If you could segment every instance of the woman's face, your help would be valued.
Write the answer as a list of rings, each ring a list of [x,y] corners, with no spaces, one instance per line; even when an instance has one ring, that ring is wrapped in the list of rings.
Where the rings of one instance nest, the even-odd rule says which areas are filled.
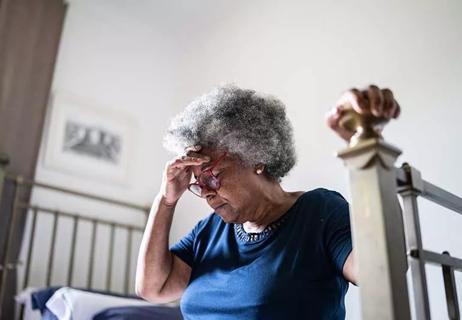
[[[227,223],[243,223],[251,219],[256,207],[256,201],[255,197],[261,183],[261,177],[255,173],[255,168],[243,165],[239,160],[226,156],[213,168],[212,172],[220,181],[220,188],[216,191],[203,186],[202,190],[202,196],[221,218]],[[216,160],[223,156],[224,152],[213,150],[203,149],[197,153],[211,157],[211,161],[199,167],[193,167],[193,173],[196,178],[200,175],[202,171],[209,169]]]

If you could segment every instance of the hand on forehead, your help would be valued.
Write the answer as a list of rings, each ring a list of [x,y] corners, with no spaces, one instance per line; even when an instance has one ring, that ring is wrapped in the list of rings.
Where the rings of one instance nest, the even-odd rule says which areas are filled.
[[[205,159],[206,161],[194,166],[191,168],[195,177],[199,176],[203,170],[203,169],[212,164],[215,159],[214,154],[214,153],[200,146],[192,146],[185,148],[185,156],[182,157]]]
[[[205,158],[209,157],[210,161],[212,161],[216,160],[220,155],[221,154],[217,151],[212,149],[206,148],[204,148],[200,146],[192,146],[185,148],[186,155],[192,157]]]

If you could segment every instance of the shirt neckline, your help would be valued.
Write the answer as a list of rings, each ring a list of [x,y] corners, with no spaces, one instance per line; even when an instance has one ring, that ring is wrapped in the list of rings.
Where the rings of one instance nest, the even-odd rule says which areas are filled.
[[[280,217],[276,220],[269,224],[262,232],[254,233],[249,233],[244,230],[243,224],[234,224],[234,228],[235,234],[240,241],[247,244],[252,244],[257,243],[264,240],[268,238],[278,230],[289,218],[290,214],[303,196],[303,192],[296,200],[292,206]]]

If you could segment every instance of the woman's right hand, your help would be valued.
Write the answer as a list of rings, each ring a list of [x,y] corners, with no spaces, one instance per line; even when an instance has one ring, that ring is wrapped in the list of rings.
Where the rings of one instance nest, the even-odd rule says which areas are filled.
[[[161,189],[161,193],[165,204],[170,206],[174,206],[182,195],[187,189],[190,183],[192,174],[192,166],[199,166],[210,161],[209,156],[204,156],[198,153],[201,149],[200,145],[194,147],[189,147],[185,149],[185,155],[179,156],[173,159],[167,163],[164,170]]]

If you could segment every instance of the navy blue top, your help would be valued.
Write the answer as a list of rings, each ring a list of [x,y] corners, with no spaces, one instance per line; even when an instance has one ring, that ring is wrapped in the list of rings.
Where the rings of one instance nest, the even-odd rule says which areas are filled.
[[[200,221],[190,233],[169,249],[192,268],[191,278],[181,300],[181,310],[185,319],[211,319],[215,320],[230,319],[345,319],[344,297],[348,289],[348,283],[342,276],[343,265],[352,249],[348,203],[339,193],[320,188],[304,193],[281,219],[282,223],[275,231],[253,241],[246,241],[240,237],[236,225],[226,223],[215,213]]]

